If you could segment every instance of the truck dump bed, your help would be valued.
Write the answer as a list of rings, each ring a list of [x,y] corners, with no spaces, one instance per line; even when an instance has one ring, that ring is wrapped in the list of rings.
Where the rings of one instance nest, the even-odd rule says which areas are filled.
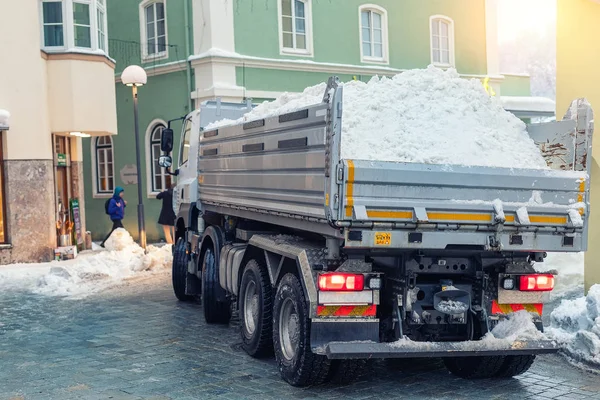
[[[201,132],[198,168],[199,208],[344,239],[346,248],[451,249],[466,246],[484,250],[547,251],[581,251],[586,249],[589,208],[589,168],[585,158],[591,153],[593,118],[590,106],[582,99],[574,101],[564,121],[533,125],[529,128],[533,139],[542,147],[542,153],[553,167],[570,170],[539,170],[456,166],[340,159],[343,87],[331,78],[322,103],[282,115]]]

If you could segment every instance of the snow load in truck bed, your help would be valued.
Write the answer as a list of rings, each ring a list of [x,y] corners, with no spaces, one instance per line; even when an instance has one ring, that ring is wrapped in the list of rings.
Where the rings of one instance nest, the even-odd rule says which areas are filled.
[[[548,168],[538,148],[526,132],[526,125],[512,114],[504,110],[499,100],[488,95],[479,80],[462,79],[454,69],[445,71],[431,66],[426,69],[406,71],[391,78],[374,76],[369,82],[351,81],[344,84],[342,128],[342,158],[351,159],[477,166],[542,169]],[[262,103],[237,121],[224,120],[208,125],[205,129],[214,129],[222,126],[274,116],[316,104],[321,102],[326,86],[325,82],[305,89],[303,93],[284,93],[274,101]]]

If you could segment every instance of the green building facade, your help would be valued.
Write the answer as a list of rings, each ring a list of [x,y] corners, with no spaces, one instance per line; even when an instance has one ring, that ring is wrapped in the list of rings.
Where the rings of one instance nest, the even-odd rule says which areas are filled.
[[[109,194],[107,188],[123,186],[129,201],[124,226],[137,237],[135,147],[131,89],[120,83],[120,72],[130,64],[142,65],[148,73],[148,83],[139,89],[140,132],[142,139],[142,177],[148,241],[156,241],[162,239],[162,231],[156,222],[161,206],[155,195],[170,184],[170,179],[156,164],[160,131],[170,120],[184,115],[203,101],[218,98],[238,102],[251,97],[255,102],[272,99],[283,92],[296,92],[336,75],[343,81],[357,79],[366,81],[375,75],[394,75],[408,69],[424,68],[431,64],[444,68],[454,67],[465,78],[488,79],[497,96],[506,97],[522,118],[553,115],[553,106],[542,112],[529,95],[529,76],[503,75],[498,71],[496,0],[144,0],[108,1],[109,54],[117,63],[115,80],[117,99],[118,134],[108,139],[87,139],[84,146],[85,176],[96,184],[86,186],[86,205],[87,225],[95,240],[103,238],[112,224],[104,213],[104,203]],[[174,148],[178,148],[180,122],[173,122],[176,140]]]

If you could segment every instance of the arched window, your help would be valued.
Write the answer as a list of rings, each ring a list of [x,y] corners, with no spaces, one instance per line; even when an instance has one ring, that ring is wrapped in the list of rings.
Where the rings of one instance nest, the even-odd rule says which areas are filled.
[[[387,15],[386,10],[376,5],[366,4],[359,7],[361,59],[364,62],[371,62],[388,63]]]
[[[96,183],[96,190],[98,194],[109,194],[113,192],[115,187],[114,176],[114,168],[113,147],[112,138],[109,136],[100,136],[95,139],[95,161]]]
[[[147,170],[149,178],[148,187],[151,187],[151,193],[157,193],[169,188],[171,184],[171,176],[167,174],[165,169],[159,166],[158,162],[161,154],[161,137],[163,129],[165,129],[165,125],[161,122],[157,122],[152,124],[151,124],[147,134],[148,136],[148,145],[149,143],[148,152],[149,167]]]
[[[150,59],[164,58],[168,57],[167,50],[167,27],[166,4],[166,0],[146,0],[140,4],[140,13],[142,48],[142,55],[145,60]]]
[[[432,64],[439,66],[446,67],[454,66],[455,62],[454,45],[454,21],[448,17],[439,15],[430,17],[430,34],[431,60]]]

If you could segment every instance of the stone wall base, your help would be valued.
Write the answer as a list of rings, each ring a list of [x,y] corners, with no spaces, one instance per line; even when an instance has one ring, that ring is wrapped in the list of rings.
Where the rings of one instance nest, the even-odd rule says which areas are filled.
[[[0,249],[0,264],[46,262],[53,259],[53,251],[56,245],[55,193],[54,184],[53,164],[52,160],[4,160],[4,178],[6,206],[7,236],[11,248]]]

